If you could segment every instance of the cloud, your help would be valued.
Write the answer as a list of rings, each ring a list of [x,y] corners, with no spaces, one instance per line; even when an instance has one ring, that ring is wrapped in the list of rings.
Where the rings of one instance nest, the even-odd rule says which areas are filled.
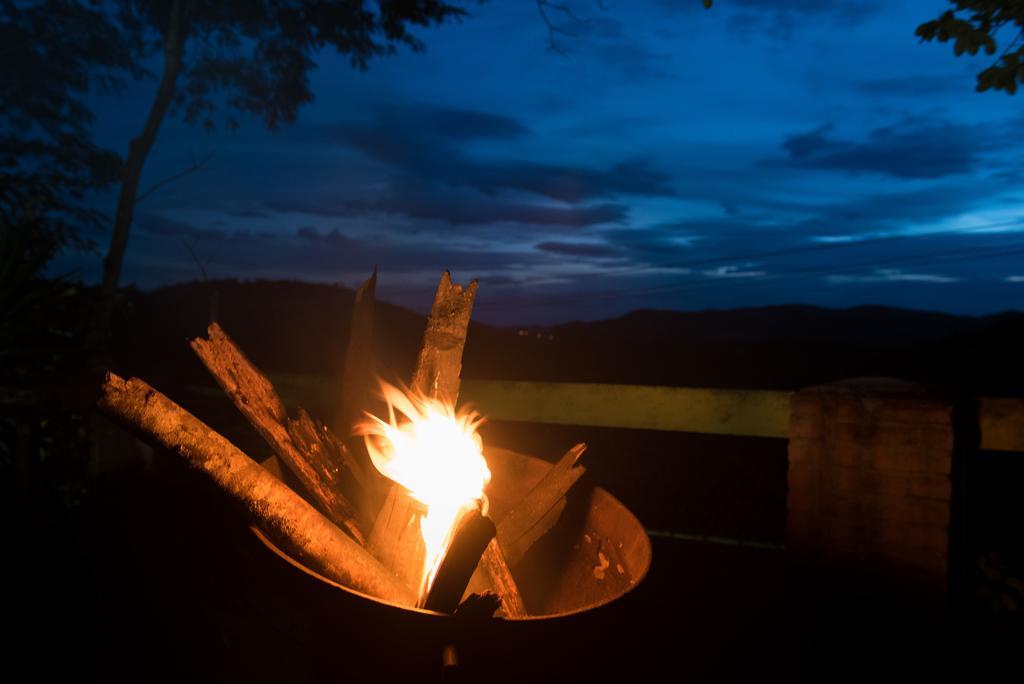
[[[604,229],[600,234],[608,242],[636,256],[674,256],[681,252],[692,252],[694,238],[706,231],[704,222],[681,222],[637,228]]]
[[[634,85],[645,80],[663,79],[671,76],[668,68],[672,63],[674,57],[671,53],[652,50],[649,38],[635,28],[625,28],[622,22],[606,14],[595,13],[573,27],[574,35],[567,50],[576,58],[581,51],[583,59],[591,59],[599,66],[602,74],[613,74],[621,83]],[[576,73],[581,69],[570,62]],[[563,41],[570,36],[562,36]]]
[[[329,231],[320,232],[314,227],[308,226],[297,229],[295,235],[299,240],[307,242],[325,244],[335,247],[352,247],[356,245],[356,242],[336,229]]]
[[[980,138],[972,128],[955,124],[913,119],[897,124],[874,129],[862,140],[851,140],[833,137],[833,125],[827,124],[806,132],[786,137],[781,145],[789,157],[782,163],[801,168],[843,171],[851,174],[874,173],[906,179],[933,179],[972,172],[978,164],[980,153],[988,150],[989,144]]]
[[[369,113],[367,120],[369,128],[392,131],[399,135],[407,135],[411,130],[421,137],[460,142],[484,139],[507,140],[520,138],[530,133],[529,128],[520,120],[504,115],[484,111],[427,104],[403,103],[376,106]],[[310,142],[347,140],[352,128],[352,123],[309,123],[292,136]]]
[[[193,245],[200,243],[229,243],[236,245],[245,242],[262,243],[274,238],[273,234],[267,231],[255,231],[247,229],[201,228],[190,223],[155,213],[147,213],[138,217],[136,224],[138,232],[156,239],[173,238],[179,246],[182,240],[186,240]],[[222,226],[226,224],[222,221],[214,221],[213,225]]]
[[[756,9],[761,12],[784,13],[795,16],[809,17],[825,14],[833,14],[848,17],[865,17],[878,9],[876,3],[865,0],[786,0],[782,3],[777,0],[728,0],[728,4],[732,6]]]
[[[844,236],[852,238],[899,232],[908,228],[920,227],[984,208],[1005,189],[997,185],[942,183],[919,189],[876,193],[826,205],[807,208],[814,213],[814,217],[794,223],[791,227],[793,234],[818,237],[829,236]]]
[[[533,162],[516,162],[489,164],[472,164],[462,168],[466,175],[453,181],[466,184],[485,192],[493,192],[509,189],[525,191],[566,202],[577,202],[590,199],[628,195],[652,197],[672,197],[677,194],[671,184],[671,175],[652,168],[649,162],[641,159],[633,159],[614,164],[605,168],[592,168],[557,165]]]
[[[316,199],[304,201],[296,200],[267,201],[266,206],[274,211],[295,213],[334,218],[347,218],[377,214],[399,215],[426,221],[441,221],[451,225],[479,225],[512,223],[579,228],[608,224],[624,223],[629,212],[626,206],[614,203],[567,207],[506,201],[464,193],[437,196],[410,188],[390,188],[376,200],[347,200],[330,203]]]
[[[825,278],[829,283],[838,284],[871,283],[913,283],[936,284],[947,284],[960,282],[961,278],[932,274],[906,273],[898,269],[876,269],[872,273],[863,275],[830,275]]]
[[[536,244],[536,249],[554,254],[592,258],[612,258],[622,256],[622,252],[609,244],[548,241]]]
[[[758,277],[766,275],[766,271],[762,270],[748,270],[752,264],[745,264],[741,265],[727,265],[718,267],[714,269],[702,271],[704,275],[714,278],[745,278]]]
[[[386,123],[397,125],[413,125],[429,131],[441,137],[456,141],[465,141],[479,139],[515,139],[525,136],[530,132],[527,126],[518,120],[510,117],[481,111],[447,107],[422,105],[418,106],[406,106],[391,110],[391,114],[385,113],[381,120]]]
[[[528,134],[526,127],[512,120],[484,113],[459,110],[458,117],[448,113],[442,116],[433,107],[424,110],[428,125],[421,125],[412,108],[400,108],[401,115],[382,115],[366,121],[342,123],[319,127],[318,142],[340,145],[359,151],[372,160],[389,166],[419,183],[472,188],[483,193],[526,192],[568,203],[627,195],[651,197],[672,197],[677,195],[670,175],[656,169],[645,159],[637,157],[601,166],[557,164],[494,155],[470,154],[464,143],[480,137],[513,138]]]
[[[141,231],[158,236],[186,237],[196,239],[225,239],[230,233],[220,229],[199,228],[190,224],[158,214],[148,213],[138,217],[136,224]]]
[[[773,38],[786,40],[790,39],[795,31],[812,22],[817,26],[826,21],[832,24],[852,25],[861,23],[879,10],[880,4],[866,0],[729,0],[715,3],[712,12],[721,12],[725,14],[729,28],[747,37],[755,35],[767,35]],[[664,0],[660,3],[663,7],[680,8],[692,11],[700,8],[700,3],[674,0]]]
[[[225,212],[229,216],[239,218],[266,218],[271,217],[269,213],[264,211],[252,209],[248,209],[244,210],[238,210]]]
[[[231,241],[235,243],[245,241],[261,241],[271,238],[272,234],[266,231],[254,231],[246,229],[201,228],[180,220],[169,218],[160,214],[153,213],[140,216],[136,222],[137,230],[141,233],[151,236],[161,238],[165,237],[169,238],[188,239],[193,242],[202,241]],[[213,225],[222,226],[226,224],[222,221],[215,221]]]
[[[946,76],[917,74],[904,76],[869,79],[860,81],[855,87],[860,91],[869,95],[902,96],[913,98],[930,95],[943,94],[956,91],[961,92],[971,87],[970,81],[965,85],[964,80]]]

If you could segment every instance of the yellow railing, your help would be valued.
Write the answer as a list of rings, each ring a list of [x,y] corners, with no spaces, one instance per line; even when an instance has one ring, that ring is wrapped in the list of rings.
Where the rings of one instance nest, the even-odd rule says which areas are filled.
[[[759,437],[787,437],[790,393],[778,391],[709,389],[578,383],[554,383],[465,380],[462,386],[462,400],[476,404],[482,414],[493,420],[498,420],[689,432]]]
[[[576,383],[529,382],[467,379],[462,384],[462,401],[473,403],[491,420],[674,431],[754,437],[787,438],[791,392],[736,389],[719,389]],[[978,402],[981,448],[985,450],[1024,452],[1024,398],[980,398]],[[286,404],[326,408],[336,399],[337,387],[324,376],[275,375],[271,377]],[[191,388],[205,393],[207,388]]]
[[[662,387],[652,386],[465,380],[463,384],[462,399],[477,404],[483,414],[494,420],[498,420],[676,431],[743,436],[787,438],[791,392],[776,391]],[[980,398],[978,404],[981,449],[995,451],[1024,451],[1024,399]]]

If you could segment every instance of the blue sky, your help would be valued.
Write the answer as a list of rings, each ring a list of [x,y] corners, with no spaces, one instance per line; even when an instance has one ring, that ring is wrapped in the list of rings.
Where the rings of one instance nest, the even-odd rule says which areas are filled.
[[[272,134],[250,119],[235,133],[203,133],[173,119],[166,123],[147,166],[143,188],[210,155],[206,168],[162,188],[139,205],[125,264],[124,281],[146,288],[199,278],[190,248],[213,277],[302,279],[355,285],[379,264],[379,297],[425,310],[440,272],[448,267],[458,280],[481,279],[476,319],[497,323],[536,323],[609,317],[637,308],[699,309],[798,303],[843,307],[867,303],[975,314],[1021,308],[1024,285],[1024,96],[974,92],[974,73],[988,61],[954,57],[950,45],[919,43],[913,29],[946,8],[944,0],[719,0],[706,12],[698,0],[647,0],[570,3],[583,22],[564,21],[574,35],[557,37],[563,56],[548,49],[549,35],[533,0],[494,0],[460,23],[420,32],[428,51],[377,60],[362,74],[337,55],[323,54],[313,80],[315,102],[301,110],[297,124]],[[144,81],[97,105],[97,136],[120,151],[140,125],[155,83]],[[58,264],[92,280],[99,273],[100,256],[68,254]],[[114,197],[96,198],[112,213]]]

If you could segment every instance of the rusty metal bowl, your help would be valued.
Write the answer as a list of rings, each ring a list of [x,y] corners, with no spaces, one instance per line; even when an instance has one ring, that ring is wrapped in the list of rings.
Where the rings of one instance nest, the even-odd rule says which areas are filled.
[[[303,619],[323,622],[312,629],[312,633],[332,636],[333,645],[313,653],[337,653],[337,676],[364,672],[368,678],[419,675],[440,667],[440,654],[447,645],[457,644],[463,671],[479,671],[492,680],[516,680],[539,673],[578,672],[573,660],[590,657],[603,641],[613,642],[621,626],[615,603],[638,585],[648,573],[652,555],[650,541],[641,523],[624,505],[604,489],[588,485],[585,477],[569,494],[567,506],[555,528],[536,544],[513,570],[530,616],[522,619],[493,619],[471,623],[445,614],[401,606],[368,595],[332,581],[310,569],[270,541],[260,528],[252,528],[259,540],[283,562],[282,580],[288,583],[303,607]],[[484,452],[493,475],[487,493],[491,515],[497,522],[552,468],[549,462],[503,449],[489,448]],[[272,458],[264,465],[280,476],[281,471]],[[333,676],[334,668],[328,666],[324,672]]]

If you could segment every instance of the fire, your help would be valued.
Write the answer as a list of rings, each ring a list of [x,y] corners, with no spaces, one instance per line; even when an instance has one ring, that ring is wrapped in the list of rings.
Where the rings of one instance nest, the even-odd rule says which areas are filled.
[[[382,382],[382,389],[389,413],[387,422],[371,414],[359,427],[374,465],[383,475],[409,490],[410,494],[428,509],[419,522],[426,552],[419,590],[420,599],[426,596],[451,541],[456,525],[464,514],[484,501],[483,489],[492,477],[482,454],[482,442],[476,430],[483,421],[477,413],[456,410],[449,403],[402,390]]]

